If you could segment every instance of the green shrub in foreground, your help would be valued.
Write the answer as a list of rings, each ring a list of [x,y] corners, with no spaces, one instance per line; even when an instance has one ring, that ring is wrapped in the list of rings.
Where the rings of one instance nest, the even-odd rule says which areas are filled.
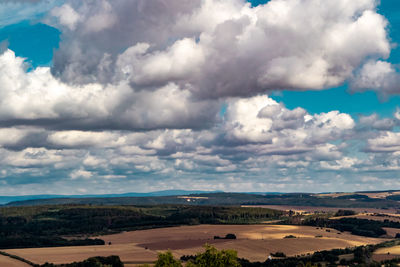
[[[219,250],[214,247],[209,245],[205,245],[205,252],[197,254],[195,258],[187,262],[186,267],[240,267],[237,256],[237,252],[233,250]],[[163,253],[159,253],[157,262],[155,263],[155,267],[182,267],[182,263],[178,260],[175,259],[170,251]]]

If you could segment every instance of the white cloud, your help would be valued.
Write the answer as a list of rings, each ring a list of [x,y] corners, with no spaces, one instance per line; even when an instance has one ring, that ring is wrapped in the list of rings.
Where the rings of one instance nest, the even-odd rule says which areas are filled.
[[[60,23],[60,24],[65,26],[71,30],[75,30],[76,25],[78,22],[80,18],[79,14],[68,4],[64,4],[64,5],[55,8],[51,11],[51,15],[58,18]]]
[[[367,141],[368,146],[366,147],[367,151],[374,152],[393,152],[400,151],[400,134],[399,132],[395,132],[385,131],[387,132],[382,132],[378,137],[369,139]]]
[[[365,63],[355,76],[352,81],[352,86],[353,90],[360,91],[370,89],[374,90],[383,95],[392,94],[398,94],[400,91],[399,83],[400,81],[400,76],[393,65],[388,62],[377,60],[379,61],[369,61]]]
[[[253,9],[250,4],[239,0],[223,1],[218,0],[171,2],[166,7],[164,2],[121,1],[117,2],[103,0],[82,4],[75,1],[69,1],[81,18],[77,24],[75,31],[65,32],[59,51],[55,55],[53,72],[68,82],[115,82],[122,78],[129,78],[133,86],[153,90],[154,86],[160,86],[173,82],[178,83],[178,88],[187,88],[196,95],[207,98],[226,96],[248,96],[274,89],[283,89],[318,90],[338,85],[351,78],[353,73],[366,58],[376,58],[387,57],[391,51],[386,31],[387,22],[383,16],[376,14],[375,0],[342,0],[321,5],[319,0],[307,0],[303,1],[289,0],[284,1],[272,0]],[[87,31],[93,18],[102,18],[102,23],[94,23],[101,26],[101,30]],[[161,13],[155,13],[154,5],[166,9]],[[111,14],[120,14],[110,19]],[[129,14],[123,10],[131,10]]]
[[[44,148],[30,148],[28,147],[23,150],[19,151],[7,151],[1,148],[1,157],[0,162],[6,166],[25,167],[43,167],[50,166],[55,164],[60,163],[65,159],[62,154],[55,150],[48,150]]]
[[[100,147],[116,147],[125,144],[125,139],[118,134],[114,134],[109,132],[98,132],[76,131],[58,131],[49,134],[47,140],[51,144],[65,148],[73,147],[78,148],[89,147],[93,146]]]
[[[281,149],[283,153],[287,152],[286,148],[292,148],[294,153],[300,149],[305,151],[316,144],[323,144],[327,142],[345,137],[347,133],[354,128],[355,123],[350,115],[336,111],[312,115],[300,108],[289,110],[266,96],[256,96],[256,97],[245,99],[235,99],[228,101],[228,105],[226,111],[226,115],[225,127],[226,137],[230,140],[244,143],[248,142],[253,143],[265,143],[264,147],[271,151],[278,151]],[[258,149],[262,149],[261,145]]]
[[[218,101],[200,101],[194,99],[189,91],[180,89],[174,84],[169,84],[151,91],[145,91],[141,90],[135,91],[123,82],[117,85],[104,85],[97,83],[82,85],[69,85],[52,76],[48,67],[37,68],[30,72],[25,72],[25,67],[22,58],[16,56],[11,50],[6,50],[0,57],[0,121],[12,121],[17,124],[50,125],[55,128],[80,129],[142,129],[165,128],[197,128],[212,124],[216,118],[218,111]]]
[[[360,162],[357,158],[344,157],[340,159],[332,162],[322,161],[320,163],[322,169],[331,170],[336,170],[338,171],[346,169],[350,169],[350,170],[354,169],[354,165]]]
[[[75,179],[82,178],[87,179],[92,178],[93,174],[92,172],[81,169],[80,170],[76,170],[72,171],[70,175],[71,179]]]
[[[198,66],[204,64],[205,56],[201,46],[198,46],[193,38],[186,38],[177,41],[165,51],[157,51],[150,54],[145,52],[149,48],[148,44],[146,50],[142,50],[140,54],[136,53],[139,49],[137,46],[131,47],[118,57],[117,68],[123,71],[125,75],[130,74],[132,82],[142,85],[151,84],[162,84],[174,81],[184,80],[190,75],[198,71]],[[143,46],[143,44],[138,44],[139,48]],[[132,69],[128,72],[123,70]]]
[[[270,142],[272,137],[268,132],[271,130],[273,122],[272,118],[260,118],[259,113],[265,112],[266,108],[273,109],[281,109],[278,103],[266,96],[260,96],[247,99],[236,99],[229,101],[226,111],[226,127],[227,137],[230,139],[237,139],[238,141],[255,142]]]
[[[380,119],[378,115],[375,113],[368,116],[360,116],[359,120],[359,124],[358,126],[362,129],[366,127],[369,127],[373,129],[380,130],[392,130],[394,126],[396,126],[398,122],[397,123],[398,119],[396,117],[396,113],[394,114],[394,118],[386,118]]]

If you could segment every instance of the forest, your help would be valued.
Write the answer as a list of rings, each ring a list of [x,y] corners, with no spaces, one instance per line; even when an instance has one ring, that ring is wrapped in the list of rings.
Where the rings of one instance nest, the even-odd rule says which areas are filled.
[[[0,248],[14,248],[89,245],[103,245],[105,241],[97,239],[65,239],[64,236],[72,236],[114,233],[122,231],[145,229],[183,225],[210,224],[241,224],[256,223],[261,221],[277,219],[285,214],[281,211],[259,208],[224,207],[204,206],[200,207],[175,205],[141,206],[95,206],[60,205],[56,206],[9,207],[0,209]]]

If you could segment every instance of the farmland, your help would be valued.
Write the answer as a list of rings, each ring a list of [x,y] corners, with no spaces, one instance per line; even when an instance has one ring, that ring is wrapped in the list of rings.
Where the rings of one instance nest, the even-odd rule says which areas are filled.
[[[400,257],[400,246],[392,246],[394,247],[381,248],[377,249],[374,253],[373,255],[373,259],[376,261],[389,260],[393,259],[398,258]]]
[[[395,246],[393,247],[384,248],[378,249],[376,252],[375,250],[375,254],[389,254],[400,255],[400,246]]]
[[[31,266],[21,261],[8,257],[9,256],[0,255],[0,266],[15,267],[28,267]]]
[[[313,206],[309,206],[287,205],[242,205],[242,207],[261,208],[271,209],[285,211],[292,211],[299,214],[303,214],[324,213],[335,213],[339,210],[344,209],[350,209],[358,213],[362,213],[364,215],[379,214],[383,214],[394,217],[397,215],[398,219],[400,219],[400,215],[395,213],[399,210],[396,208],[385,209],[373,208],[353,208],[339,207]],[[362,214],[354,216],[355,218]]]
[[[282,225],[199,225],[195,226],[185,226],[144,230],[124,232],[116,234],[97,236],[96,237],[104,240],[107,245],[101,246],[95,246],[52,248],[33,248],[4,250],[8,253],[22,257],[35,263],[45,263],[46,261],[56,263],[64,263],[83,260],[89,257],[98,256],[119,255],[123,262],[133,264],[152,262],[156,260],[157,252],[172,249],[174,256],[192,255],[203,250],[202,246],[206,243],[212,244],[219,249],[232,249],[237,250],[239,256],[254,261],[264,261],[270,253],[283,252],[289,256],[305,254],[321,250],[329,250],[335,248],[343,248],[383,242],[386,239],[356,236],[346,233],[341,233],[333,229],[320,228],[304,226]],[[213,240],[216,235],[223,236],[229,233],[235,233],[237,240]],[[291,235],[297,238],[284,238]]]
[[[122,206],[91,206],[59,205],[61,206],[23,207],[12,207],[0,209],[0,248],[54,247],[65,246],[96,245],[104,245],[104,240],[82,238],[74,239],[67,236],[74,235],[90,235],[102,233],[112,233],[129,230],[135,230],[184,225],[192,225],[209,223],[216,224],[234,224],[253,223],[280,218],[284,213],[279,211],[257,208],[217,207],[171,206],[148,206],[144,207]]]
[[[131,201],[142,202],[160,200],[156,198],[134,199],[104,199],[82,204],[69,203],[53,205],[12,205],[0,207],[0,250],[37,264],[48,262],[56,264],[79,262],[91,257],[118,255],[127,267],[154,262],[159,252],[170,250],[178,260],[182,256],[194,255],[203,251],[204,244],[210,244],[219,249],[231,249],[237,251],[239,257],[254,262],[264,262],[269,255],[279,252],[287,256],[284,260],[293,263],[300,257],[314,262],[325,261],[332,262],[344,259],[354,262],[355,256],[355,248],[369,244],[379,244],[395,237],[400,230],[399,208],[397,200],[388,200],[383,197],[397,197],[397,195],[363,195],[353,194],[323,195],[292,194],[256,196],[251,195],[218,193],[170,197],[175,200],[186,204],[178,204],[126,205]],[[12,261],[6,266],[27,266],[23,263],[9,258],[1,258],[2,261]],[[392,259],[397,254],[378,254],[374,253],[374,259]],[[286,205],[273,205],[257,204],[266,202],[286,203]],[[337,249],[344,251],[326,252],[327,258],[320,259],[323,252]],[[368,251],[374,251],[381,246],[369,246]],[[235,239],[223,239],[228,234],[234,235]],[[227,202],[240,205],[219,205]],[[333,204],[345,204],[337,207]]]

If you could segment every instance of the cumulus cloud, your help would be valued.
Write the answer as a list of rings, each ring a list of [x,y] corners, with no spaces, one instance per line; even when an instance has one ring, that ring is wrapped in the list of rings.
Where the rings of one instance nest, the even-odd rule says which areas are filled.
[[[76,170],[72,172],[71,173],[70,175],[71,179],[84,178],[86,178],[87,179],[92,177],[94,175],[89,171],[88,171],[80,169],[81,170]]]
[[[396,132],[392,132],[386,131],[387,132],[383,132],[378,136],[374,138],[368,139],[368,145],[366,150],[370,152],[395,152],[400,151],[400,133]]]
[[[0,57],[0,97],[0,124],[7,125],[16,125],[20,124],[39,125],[57,129],[129,129],[184,128],[200,128],[214,123],[218,109],[218,103],[214,101],[202,101],[193,99],[189,90],[180,90],[176,84],[168,84],[153,91],[134,91],[127,84],[121,83],[117,85],[104,85],[97,83],[82,85],[69,85],[60,81],[51,74],[49,67],[40,67],[30,72],[26,72],[23,58],[16,57],[12,50],[7,50]]]
[[[322,169],[329,170],[335,170],[339,171],[341,170],[348,169],[352,170],[354,169],[354,165],[360,162],[361,161],[356,158],[344,157],[340,159],[330,162],[323,161],[320,163],[322,168]]]
[[[78,18],[66,23],[59,15],[58,26],[70,29],[63,32],[63,41],[55,55],[53,73],[68,82],[76,83],[101,82],[105,83],[128,79],[132,87],[151,89],[173,82],[181,88],[187,88],[197,96],[208,98],[227,96],[248,96],[274,89],[318,90],[338,85],[346,81],[367,57],[377,58],[389,56],[390,48],[385,29],[387,23],[384,17],[376,13],[375,0],[344,0],[326,3],[321,6],[317,0],[296,1],[292,0],[282,1],[273,0],[253,8],[250,4],[240,0],[226,1],[211,0],[203,1],[172,1],[167,4],[163,1],[96,1],[83,3],[71,0],[64,7],[72,7]],[[52,13],[57,15],[58,8]]]
[[[59,153],[55,150],[48,150],[44,148],[27,148],[20,151],[16,151],[8,152],[3,150],[1,161],[1,163],[8,166],[21,167],[41,167],[52,166],[66,159],[63,155]]]
[[[312,115],[308,114],[304,109],[300,108],[289,110],[282,105],[265,96],[258,96],[247,99],[235,99],[230,101],[226,111],[225,131],[227,140],[249,143],[262,143],[273,148],[272,151],[279,151],[281,148],[283,153],[287,152],[286,148],[293,147],[295,154],[298,149],[307,151],[310,145],[323,144],[333,140],[344,138],[348,132],[354,128],[355,123],[351,116],[337,111]]]
[[[392,94],[398,94],[400,91],[399,82],[400,84],[400,75],[396,69],[390,62],[380,61],[369,61],[365,63],[352,80],[352,86],[353,90],[358,91],[364,91],[370,89],[374,90],[384,96]]]
[[[23,124],[38,125],[56,129],[90,130],[97,129],[117,129],[144,130],[162,128],[202,128],[211,126],[216,122],[219,106],[218,101],[198,99],[238,95],[250,96],[262,91],[284,88],[295,89],[320,89],[339,84],[346,80],[366,57],[386,57],[390,50],[385,30],[386,20],[376,12],[375,1],[370,0],[354,1],[342,0],[334,4],[319,5],[317,0],[295,1],[272,1],[254,8],[241,0],[223,1],[218,0],[173,2],[167,4],[162,1],[93,1],[85,2],[70,0],[50,12],[47,22],[60,27],[63,33],[60,49],[55,53],[53,68],[39,68],[26,73],[23,61],[8,50],[0,56],[1,82],[0,124],[5,126]],[[265,109],[260,114],[258,120],[264,119],[262,127],[257,120],[232,135],[237,135],[244,131],[248,138],[267,140],[267,135],[258,135],[256,131],[267,132],[271,126],[274,130],[299,127],[304,110],[298,109],[282,116],[270,126],[266,122],[268,114],[275,111]]]
[[[362,130],[364,130],[370,128],[377,130],[392,130],[394,126],[398,125],[399,121],[399,120],[395,118],[396,114],[395,113],[394,118],[385,118],[381,119],[375,112],[374,114],[367,116],[360,116],[359,120],[359,124],[358,127]]]
[[[79,15],[78,14],[70,5],[66,4],[65,4],[60,7],[55,8],[51,11],[51,15],[58,18],[60,24],[64,26],[65,26],[71,30],[74,30],[79,19]]]
[[[346,114],[334,112],[311,115],[301,108],[290,110],[266,96],[256,96],[248,99],[233,98],[227,102],[227,108],[221,123],[217,124],[211,128],[198,131],[188,129],[156,130],[141,132],[134,132],[118,130],[106,131],[57,130],[33,127],[6,128],[0,131],[0,137],[4,134],[4,142],[0,139],[0,143],[4,148],[1,153],[0,165],[9,168],[8,173],[14,173],[18,170],[34,168],[51,172],[60,172],[61,179],[85,180],[134,178],[139,175],[159,177],[173,176],[182,177],[196,175],[203,177],[206,173],[210,175],[236,173],[254,174],[257,178],[259,173],[269,169],[273,173],[282,171],[289,168],[311,171],[319,161],[338,161],[342,155],[341,146],[330,142],[337,142],[354,127],[352,118]],[[7,135],[12,133],[15,138],[7,140]],[[36,135],[41,137],[36,139],[30,137]],[[312,137],[321,131],[317,138]]]

